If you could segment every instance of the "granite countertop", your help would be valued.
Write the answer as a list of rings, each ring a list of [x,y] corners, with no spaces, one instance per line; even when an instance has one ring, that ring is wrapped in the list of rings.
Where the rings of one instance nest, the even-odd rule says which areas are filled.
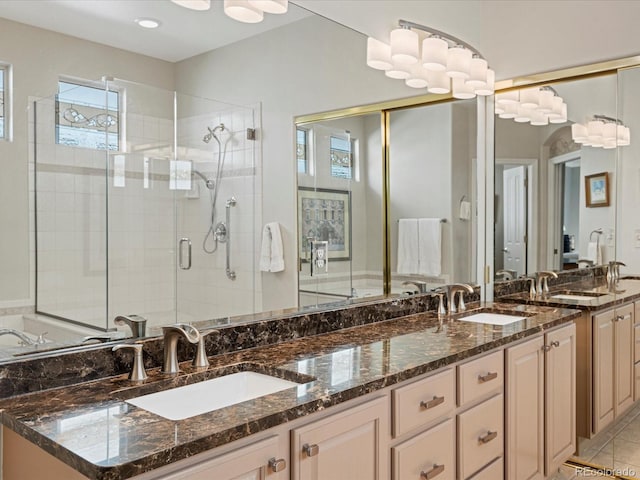
[[[580,311],[549,307],[495,303],[472,303],[463,314],[440,318],[431,311],[276,344],[210,357],[211,365],[208,369],[196,369],[182,362],[180,375],[168,378],[156,369],[148,370],[149,378],[141,385],[131,384],[124,375],[13,397],[0,401],[2,423],[91,479],[124,479],[140,474],[371,392],[571,321],[580,316]],[[171,421],[126,403],[129,398],[242,370],[262,372],[299,382],[301,386],[183,420]],[[526,319],[505,326],[498,326],[459,321],[461,317],[477,312],[479,308],[490,311],[521,315]]]
[[[497,301],[530,305],[553,306],[592,311],[599,310],[635,300],[640,298],[640,277],[634,278],[622,278],[612,289],[608,286],[604,278],[597,278],[567,283],[550,288],[549,294],[542,296],[530,298],[528,291],[501,296]],[[593,295],[582,298],[563,299],[553,297],[558,294]]]

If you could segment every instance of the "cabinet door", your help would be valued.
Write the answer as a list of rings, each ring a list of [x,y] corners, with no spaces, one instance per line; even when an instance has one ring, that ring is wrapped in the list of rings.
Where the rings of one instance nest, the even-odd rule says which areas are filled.
[[[223,480],[283,480],[288,477],[288,470],[285,459],[279,456],[279,444],[278,437],[274,436],[250,445],[235,450],[215,458],[159,478],[159,480],[208,480],[212,479]]]
[[[597,433],[613,421],[615,412],[614,391],[614,311],[608,311],[593,316],[593,432]]]
[[[507,349],[506,372],[506,420],[507,424],[506,433],[506,478],[526,480],[544,478],[544,452],[543,448],[544,436],[543,432],[544,424],[544,364],[543,337],[540,336],[521,344]]]
[[[389,451],[386,439],[389,434],[388,419],[389,411],[387,398],[381,398],[328,417],[294,430],[292,434],[292,446],[293,480],[383,480],[389,477],[388,457]]]
[[[545,470],[547,477],[557,470],[576,450],[576,329],[575,324],[547,333],[545,344],[550,347],[545,355]]]
[[[633,334],[634,312],[632,303],[616,309],[614,326],[615,342],[615,383],[616,387],[615,394],[615,416],[617,417],[625,412],[633,403],[634,378],[633,373],[634,355]]]

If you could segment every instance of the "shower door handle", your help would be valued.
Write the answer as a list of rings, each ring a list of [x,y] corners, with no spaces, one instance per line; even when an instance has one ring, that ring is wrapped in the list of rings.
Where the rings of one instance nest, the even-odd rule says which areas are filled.
[[[187,270],[191,268],[192,260],[192,244],[190,238],[181,238],[179,242],[178,255],[179,265],[180,269]],[[184,247],[185,243],[187,246],[187,261],[186,266],[184,260]]]

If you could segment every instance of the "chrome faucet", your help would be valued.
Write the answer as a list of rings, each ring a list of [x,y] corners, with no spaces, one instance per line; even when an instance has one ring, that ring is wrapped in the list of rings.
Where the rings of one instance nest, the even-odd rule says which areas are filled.
[[[162,372],[168,374],[175,374],[179,372],[177,357],[177,344],[180,337],[185,338],[189,343],[196,344],[200,342],[201,336],[199,332],[194,326],[186,324],[175,324],[168,326],[162,327],[164,339],[164,357]]]
[[[459,284],[452,284],[441,287],[442,288],[437,291],[444,292],[447,298],[448,309],[448,313],[452,314],[457,312],[466,310],[466,307],[463,296],[465,291],[473,295],[474,291],[473,289],[469,284]],[[459,299],[458,304],[456,307],[455,296],[459,292]],[[444,309],[439,308],[439,313]]]
[[[126,325],[130,328],[132,333],[132,337],[137,338],[145,336],[147,319],[138,315],[132,314],[127,316],[123,315],[116,316],[113,322],[117,325]]]
[[[535,273],[536,283],[536,295],[541,296],[549,292],[548,281],[549,278],[558,278],[558,275],[553,271],[541,271]]]
[[[406,281],[402,282],[402,286],[408,286],[413,285],[418,291],[418,293],[426,293],[427,291],[427,282],[422,281],[418,280],[408,280],[410,281]]]
[[[495,277],[502,276],[505,281],[513,280],[517,276],[517,272],[516,270],[506,269],[501,269],[497,271],[496,270]]]
[[[139,382],[147,379],[147,375],[144,367],[143,358],[143,345],[139,343],[135,343],[133,344],[121,344],[115,345],[112,349],[114,352],[121,349],[129,349],[133,350],[134,354],[133,361],[132,370],[129,375],[129,379],[134,382]]]
[[[14,329],[8,328],[2,328],[0,331],[0,335],[12,335],[20,339],[24,345],[29,346],[34,346],[39,344],[39,342],[31,338],[22,332]],[[44,338],[42,342],[44,344]]]
[[[610,285],[618,283],[620,275],[620,266],[626,266],[626,264],[622,262],[618,261],[610,261],[608,266],[607,273],[607,283]]]

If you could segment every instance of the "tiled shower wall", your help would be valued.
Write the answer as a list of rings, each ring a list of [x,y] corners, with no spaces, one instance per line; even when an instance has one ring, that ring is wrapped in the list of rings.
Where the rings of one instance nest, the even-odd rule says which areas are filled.
[[[196,169],[212,178],[217,167],[217,142],[202,143],[206,128],[223,122],[230,132],[223,177],[217,199],[216,222],[225,219],[225,202],[233,195],[237,202],[231,211],[231,268],[236,271],[236,281],[229,280],[225,273],[225,244],[220,244],[215,254],[205,254],[201,246],[209,225],[210,209],[209,190],[194,176],[195,187],[191,191],[169,190],[169,176],[173,139],[173,111],[158,115],[158,105],[154,106],[154,117],[135,110],[135,105],[129,105],[126,118],[127,153],[96,151],[55,144],[55,103],[52,98],[38,101],[35,146],[37,220],[37,307],[39,311],[103,328],[113,328],[113,318],[120,314],[137,314],[148,317],[150,326],[254,312],[261,304],[259,275],[256,271],[256,246],[260,229],[259,207],[260,170],[255,161],[255,141],[246,141],[246,128],[254,128],[254,110],[240,107],[178,119],[178,160],[192,160]],[[177,239],[189,236],[192,241],[192,269],[175,271]],[[116,157],[118,163],[124,162],[124,175],[113,174]],[[105,166],[108,161],[110,175],[105,177]]]

